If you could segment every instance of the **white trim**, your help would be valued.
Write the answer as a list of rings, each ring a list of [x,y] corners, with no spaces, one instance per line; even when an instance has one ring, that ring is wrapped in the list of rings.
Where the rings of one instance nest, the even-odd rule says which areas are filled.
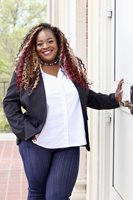
[[[108,199],[108,168],[108,151],[109,153],[108,144],[109,146],[108,137],[108,133],[110,128],[110,124],[105,124],[105,111],[102,111],[102,113],[100,113],[100,127],[99,135],[100,133],[99,140],[99,200],[103,200]],[[104,91],[104,93],[107,89],[108,83],[106,76],[109,74],[107,74],[108,62],[107,58],[108,54],[107,50],[107,29],[106,31],[107,23],[108,23],[106,13],[107,5],[107,1],[101,0],[100,9],[100,52],[100,91]],[[108,112],[107,110],[106,113]]]
[[[109,181],[110,179],[109,185],[110,187],[109,190],[110,188],[109,192],[110,190],[109,196],[109,200],[113,200],[118,199],[116,200],[121,200],[120,196],[117,194],[113,186],[113,156],[114,158],[113,152],[113,148],[114,138],[113,134],[114,134],[113,128],[112,126],[110,137],[110,177]],[[112,44],[111,48],[112,52],[111,57],[112,73],[111,72],[113,84],[112,83],[112,88],[113,90],[115,86],[116,88],[116,85],[114,81],[114,72],[115,68],[114,70],[115,53],[115,42],[114,44],[115,40],[115,1],[113,0],[111,0],[112,10],[113,15],[112,19],[112,23],[111,28],[112,29],[111,34],[112,38],[111,40]]]
[[[12,133],[0,133],[0,141],[12,141],[16,140],[16,136]]]
[[[101,90],[107,93],[114,92],[114,89],[111,83],[113,83],[113,64],[114,56],[113,52],[114,46],[114,39],[113,35],[114,27],[113,29],[114,23],[113,18],[114,12],[111,13],[113,13],[112,18],[108,17],[107,13],[109,12],[107,11],[113,11],[112,8],[112,2],[109,0],[101,0],[100,12],[100,19],[101,17],[100,24],[101,29],[100,31],[101,35],[100,40],[100,53],[101,51],[100,60],[100,64],[101,68],[100,79],[100,90]],[[99,146],[99,200],[109,200],[110,198],[111,188],[110,190],[111,185],[112,175],[111,169],[112,163],[111,159],[112,157],[112,144],[113,122],[113,111],[111,110],[109,111],[105,111],[101,113],[100,114],[100,137]],[[111,115],[111,123],[106,122],[107,120],[107,115]]]

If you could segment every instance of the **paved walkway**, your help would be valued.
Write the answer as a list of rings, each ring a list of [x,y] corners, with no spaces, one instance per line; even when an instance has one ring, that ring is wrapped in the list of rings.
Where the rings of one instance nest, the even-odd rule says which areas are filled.
[[[0,132],[0,200],[26,200],[27,198],[27,181],[24,173],[23,166],[21,160],[21,158],[19,154],[18,147],[16,144],[16,139],[14,135],[12,134],[1,134]],[[85,193],[80,192],[82,191],[76,191],[78,192],[74,192],[71,198],[71,200],[85,200]]]
[[[11,137],[13,136],[7,135],[9,137],[7,140],[5,136],[0,134],[0,200],[26,200],[27,192],[27,182],[25,177],[21,160],[20,156],[18,152],[18,146],[17,146],[14,138]]]

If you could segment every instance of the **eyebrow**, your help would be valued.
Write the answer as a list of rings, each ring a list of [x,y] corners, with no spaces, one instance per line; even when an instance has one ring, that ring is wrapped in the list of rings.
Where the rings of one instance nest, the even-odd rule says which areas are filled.
[[[55,39],[51,37],[49,38],[47,38],[47,40],[51,39]]]
[[[55,38],[50,37],[45,40],[48,40],[53,39]],[[37,42],[42,42],[44,40],[37,40]]]

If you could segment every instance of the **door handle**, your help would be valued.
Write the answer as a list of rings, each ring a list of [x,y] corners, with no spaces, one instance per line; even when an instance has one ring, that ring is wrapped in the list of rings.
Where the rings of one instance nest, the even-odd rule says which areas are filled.
[[[123,101],[121,101],[120,104],[120,106],[126,107],[130,109],[133,109],[133,104],[127,100]]]
[[[128,100],[122,101],[118,104],[120,104],[120,106],[127,107],[129,110],[130,108],[130,112],[133,116],[133,84],[130,88],[130,101]]]

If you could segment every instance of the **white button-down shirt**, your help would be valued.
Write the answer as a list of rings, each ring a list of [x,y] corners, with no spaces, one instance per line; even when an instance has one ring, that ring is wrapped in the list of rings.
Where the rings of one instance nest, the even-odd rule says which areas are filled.
[[[78,91],[77,90],[73,83],[60,69],[58,73],[57,77],[45,73],[41,70],[42,75],[46,94],[47,104],[47,118],[41,133],[36,136],[36,140],[33,140],[33,142],[40,146],[47,148],[59,148],[77,146],[81,146],[86,144],[86,140],[85,133],[83,117],[81,107]]]

